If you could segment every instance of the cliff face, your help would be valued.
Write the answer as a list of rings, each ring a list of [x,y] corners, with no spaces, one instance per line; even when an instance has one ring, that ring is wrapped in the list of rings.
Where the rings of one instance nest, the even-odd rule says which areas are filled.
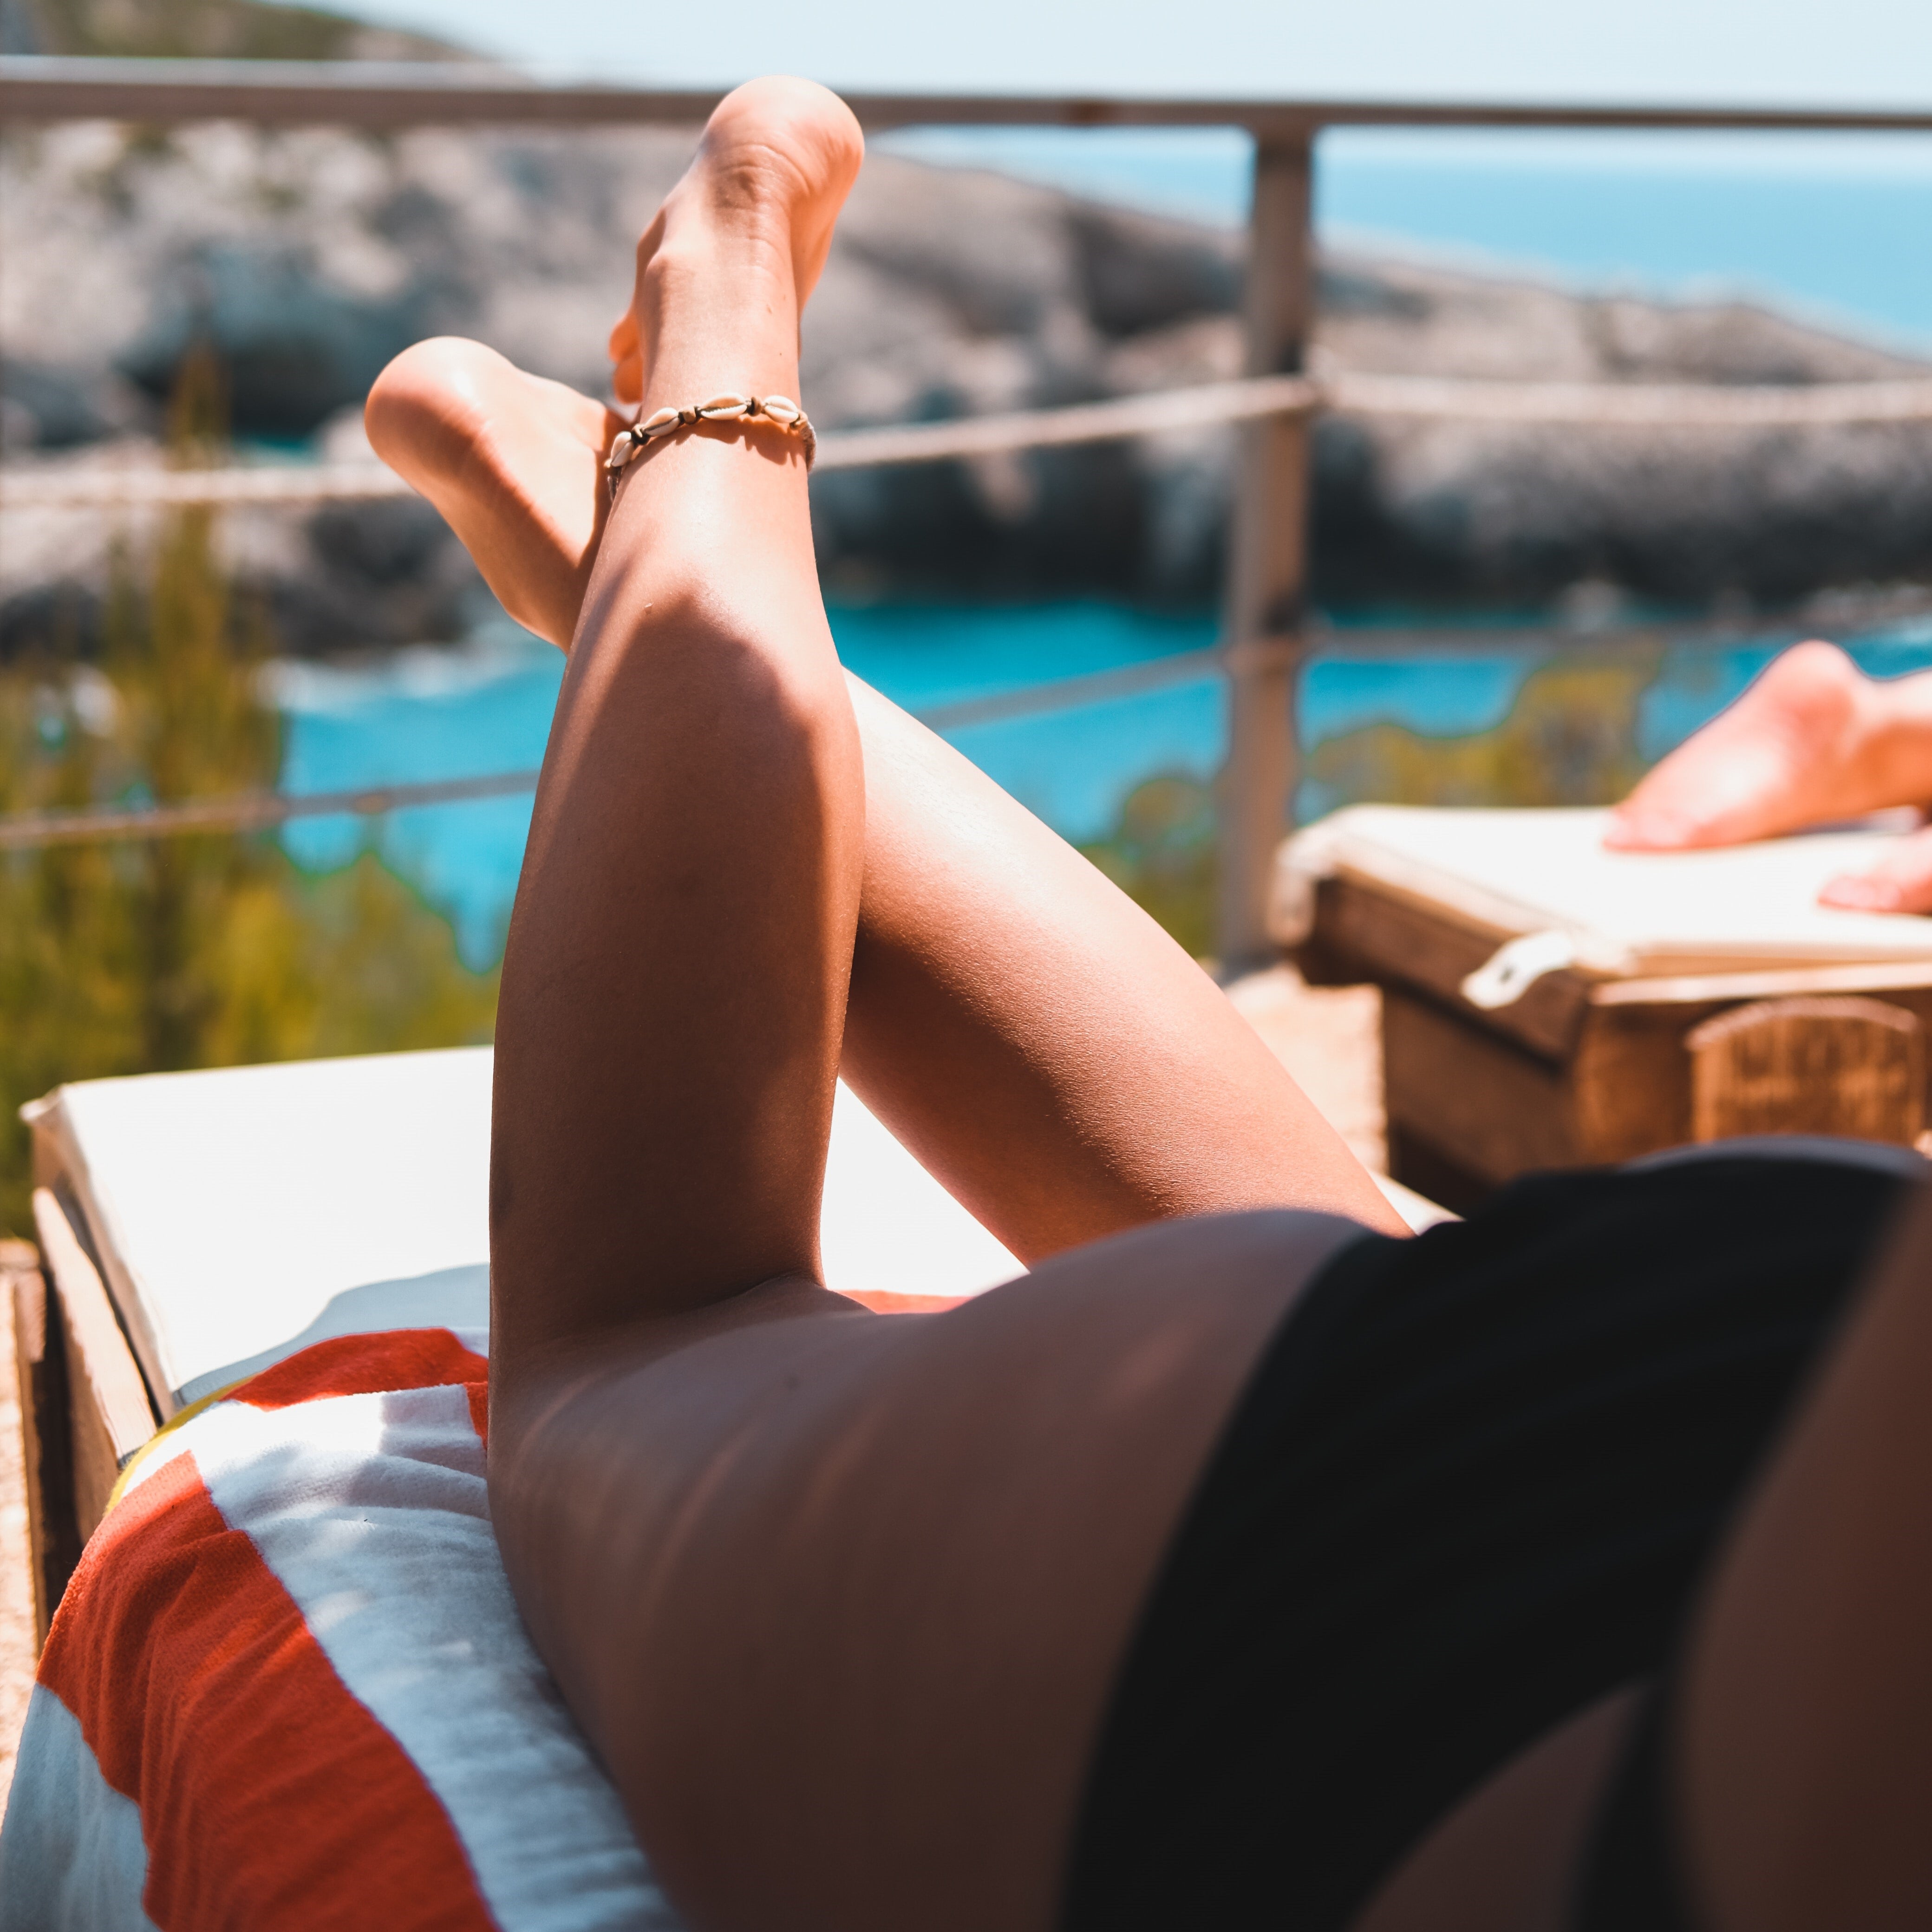
[[[0,401],[8,454],[26,460],[104,460],[154,430],[176,368],[194,343],[212,344],[227,368],[235,427],[244,436],[353,442],[357,401],[386,358],[422,334],[453,331],[486,339],[525,365],[592,390],[604,380],[604,336],[627,296],[634,238],[689,151],[688,132],[361,135],[206,126],[161,135],[81,124],[8,136],[0,147]],[[1336,419],[1317,433],[1315,590],[1328,602],[1494,604],[1542,601],[1586,578],[1682,604],[1786,603],[1832,584],[1932,578],[1932,434],[1923,430],[1554,431]],[[1236,374],[1242,248],[1235,236],[1098,207],[1040,187],[876,154],[867,164],[805,327],[804,392],[823,428],[1079,400]],[[1216,595],[1226,520],[1232,433],[1213,431],[970,464],[826,475],[814,490],[827,584],[837,593],[1016,596],[1094,590],[1189,602]],[[1809,382],[1919,372],[1918,365],[1750,308],[1582,299],[1534,284],[1336,256],[1322,266],[1318,352],[1345,369],[1582,380]],[[482,608],[475,578],[435,518],[416,505],[228,518],[234,560],[268,592],[287,648],[326,649],[453,634]],[[44,632],[58,606],[86,613],[111,532],[50,514],[13,517],[0,545],[0,645]]]
[[[1315,542],[1327,593],[1343,601],[1376,598],[1378,584],[1420,600],[1523,602],[1592,579],[1681,605],[1787,606],[1824,587],[1932,578],[1932,424],[1760,430],[1510,428],[1332,420],[1321,427]],[[1667,306],[1620,298],[1582,299],[1530,284],[1430,274],[1383,264],[1372,272],[1382,313],[1328,315],[1323,333],[1344,366],[1393,371],[1601,382],[1798,384],[1924,375],[1926,367],[1740,304]]]

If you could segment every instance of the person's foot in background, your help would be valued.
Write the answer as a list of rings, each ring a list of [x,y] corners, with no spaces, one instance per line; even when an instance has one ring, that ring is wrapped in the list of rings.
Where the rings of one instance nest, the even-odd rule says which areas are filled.
[[[1723,846],[1766,838],[1898,806],[1921,806],[1932,800],[1932,673],[1881,682],[1868,677],[1838,646],[1814,640],[1795,646],[1778,657],[1733,704],[1660,761],[1612,814],[1604,842],[1614,850],[1660,851]],[[1820,891],[1820,902],[1846,909],[1895,913],[1932,911],[1932,829],[1901,838],[1869,874],[1836,878]]]
[[[1616,850],[1671,850],[1736,844],[1916,800],[1898,792],[1882,741],[1892,731],[1894,688],[1869,680],[1837,646],[1816,640],[1796,645],[1780,655],[1733,704],[1661,760],[1613,812],[1604,842]],[[1932,782],[1932,690],[1918,706],[1924,712],[1924,776]],[[1932,784],[1916,796],[1932,796]]]

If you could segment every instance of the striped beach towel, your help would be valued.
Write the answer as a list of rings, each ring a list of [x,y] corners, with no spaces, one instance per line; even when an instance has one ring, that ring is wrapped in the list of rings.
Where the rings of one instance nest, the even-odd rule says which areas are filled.
[[[579,1932],[679,1928],[604,1776],[524,1634],[490,1528],[484,1476],[486,1366],[481,1334],[424,1329],[326,1341],[264,1372],[163,1432],[134,1465],[65,1592],[41,1659],[0,1844],[0,1927],[5,1932],[214,1932],[214,1928],[385,1928],[385,1932]]]

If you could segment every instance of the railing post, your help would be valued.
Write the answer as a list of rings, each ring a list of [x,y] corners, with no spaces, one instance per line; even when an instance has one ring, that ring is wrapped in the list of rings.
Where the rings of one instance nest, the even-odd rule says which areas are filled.
[[[1309,488],[1309,426],[1306,417],[1266,418],[1245,430],[1236,473],[1224,626],[1228,655],[1228,748],[1220,788],[1220,874],[1217,946],[1222,972],[1242,970],[1271,956],[1264,916],[1270,866],[1288,822],[1298,764],[1294,698],[1302,644]],[[1294,374],[1301,370],[1313,308],[1310,142],[1305,138],[1258,142],[1255,158],[1250,255],[1244,307],[1248,374]]]

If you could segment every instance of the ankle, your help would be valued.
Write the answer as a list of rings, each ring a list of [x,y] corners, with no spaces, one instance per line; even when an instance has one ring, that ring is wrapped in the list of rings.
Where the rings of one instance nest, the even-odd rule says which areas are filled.
[[[658,236],[649,268],[662,261],[682,262],[700,272],[769,275],[790,288],[794,278],[793,221],[800,185],[780,159],[754,154],[750,158],[734,157],[696,166],[679,182],[660,208]]]
[[[1891,680],[1866,680],[1858,706],[1860,717],[1852,753],[1872,775],[1875,789],[1882,791],[1888,803],[1932,804],[1932,677],[1922,674]]]
[[[644,413],[664,405],[700,404],[719,392],[796,394],[798,329],[789,251],[753,229],[727,235],[676,236],[670,232],[639,278],[638,304],[646,347],[640,388]]]

